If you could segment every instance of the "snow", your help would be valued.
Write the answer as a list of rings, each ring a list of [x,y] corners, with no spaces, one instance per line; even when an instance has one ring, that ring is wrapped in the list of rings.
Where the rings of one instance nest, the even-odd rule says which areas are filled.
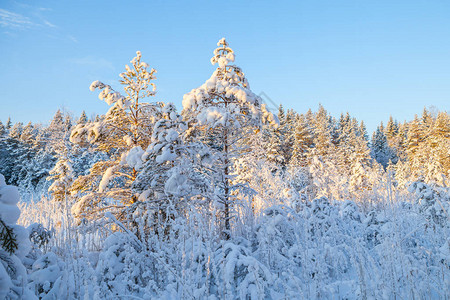
[[[0,175],[0,218],[7,224],[15,224],[19,218],[20,214],[20,210],[16,205],[20,198],[19,193],[17,187],[11,186],[6,185],[4,180],[3,175]]]
[[[96,88],[99,88],[102,84],[101,82],[97,80],[97,81],[92,82],[89,88],[91,92],[92,91],[95,91]]]
[[[143,167],[143,163],[142,156],[144,155],[145,151],[139,146],[138,146],[129,150],[129,151],[126,157],[126,162],[130,167],[136,169],[134,170],[139,170]]]
[[[79,216],[83,214],[83,210],[86,205],[92,200],[92,196],[90,195],[85,195],[79,199],[71,208],[71,213],[76,216]]]
[[[116,168],[114,165],[113,167],[109,167],[105,172],[99,184],[99,190],[100,192],[104,192],[112,177]]]
[[[205,109],[201,111],[201,112],[197,117],[197,119],[200,125],[208,125],[211,127],[215,127],[219,125],[225,126],[227,121],[227,110],[216,107],[209,107]]]
[[[175,173],[170,177],[168,178],[165,184],[165,192],[169,194],[177,195],[182,194],[183,189],[185,189],[184,184],[186,183],[187,179],[185,175]]]
[[[174,154],[170,148],[171,147],[166,147],[162,148],[161,154],[156,157],[156,162],[161,164],[167,161],[173,161],[177,156],[175,153]]]
[[[167,131],[165,138],[166,141],[170,143],[171,143],[177,140],[179,136],[179,134],[175,129],[171,128]]]
[[[31,246],[28,231],[22,226],[16,224],[20,214],[20,210],[17,206],[20,196],[16,187],[12,186],[6,184],[4,176],[0,173],[0,213],[1,227],[0,231],[2,239],[0,245],[0,298],[9,299],[13,299],[15,292],[20,291],[30,299],[35,299],[34,295],[30,294],[28,290],[23,286],[27,281],[27,272],[22,262],[26,255],[30,252]],[[10,229],[13,240],[17,247],[7,250],[9,238],[3,235]]]
[[[229,60],[225,57],[220,57],[218,60],[219,67],[222,68],[223,68],[228,64]]]
[[[127,146],[131,146],[132,144],[132,137],[131,137],[127,135],[126,134],[123,138],[124,141],[126,142]]]
[[[9,292],[13,285],[9,276],[3,265],[3,264],[0,263],[0,299],[6,299],[6,296]]]

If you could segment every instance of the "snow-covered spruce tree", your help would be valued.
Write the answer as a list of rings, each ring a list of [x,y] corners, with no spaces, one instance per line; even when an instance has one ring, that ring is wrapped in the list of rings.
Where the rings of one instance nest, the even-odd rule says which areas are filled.
[[[7,122],[6,121],[5,126],[6,130],[10,131],[8,130],[10,130],[12,126],[12,122],[10,117],[8,117]]]
[[[318,111],[314,114],[313,125],[313,141],[316,154],[323,159],[331,159],[335,151],[335,146],[332,142],[332,134],[331,129],[333,126],[330,117],[324,107],[321,104]]]
[[[234,212],[236,195],[239,186],[233,184],[233,168],[236,158],[240,156],[243,151],[240,141],[260,128],[264,122],[277,123],[277,119],[274,115],[267,111],[260,98],[252,92],[242,70],[238,67],[231,64],[235,57],[233,50],[229,47],[224,37],[218,43],[211,61],[213,65],[218,64],[218,68],[213,73],[211,77],[201,86],[183,96],[183,115],[189,126],[187,135],[195,139],[202,140],[211,148],[216,160],[214,168],[215,172],[213,181],[217,186],[216,199],[210,199],[222,205],[223,229],[222,233],[225,238],[229,238],[231,231],[231,223]]]
[[[0,299],[36,299],[26,287],[27,279],[27,272],[21,260],[26,256],[30,249],[30,243],[28,237],[28,233],[25,228],[16,224],[20,214],[20,210],[17,206],[19,199],[19,194],[17,188],[13,186],[6,185],[4,176],[0,174]]]
[[[48,190],[52,195],[54,200],[61,202],[66,201],[69,194],[69,190],[74,180],[71,162],[68,156],[68,152],[64,153],[61,153],[59,158],[52,170],[50,170],[47,180],[53,181],[51,185]]]
[[[9,133],[5,141],[5,151],[4,155],[0,159],[1,164],[0,167],[0,171],[3,172],[7,182],[10,184],[19,185],[19,181],[20,181],[26,176],[27,172],[27,166],[29,162],[33,155],[30,146],[24,143],[19,139],[23,131],[22,123],[18,122],[9,131]]]
[[[349,189],[352,195],[352,199],[359,201],[357,202],[365,201],[363,194],[372,188],[370,180],[372,171],[372,166],[370,156],[370,150],[362,132],[358,129],[356,119],[354,119],[354,123],[350,125],[348,144],[351,152],[346,154],[350,157],[349,166]]]
[[[239,233],[245,236],[252,233],[254,223],[265,209],[271,206],[294,201],[296,197],[297,190],[293,187],[291,170],[286,170],[286,168],[280,164],[280,161],[274,160],[273,154],[267,150],[267,139],[266,132],[269,130],[264,130],[252,135],[247,142],[248,150],[235,159],[234,167],[234,183],[247,186],[252,192],[250,203],[244,206],[245,210],[241,211],[239,221],[243,223],[242,228]],[[284,158],[281,154],[277,152],[277,157]],[[265,129],[271,125],[264,125],[263,128]],[[244,201],[246,199],[239,199]]]
[[[268,126],[263,129],[263,136],[267,158],[270,161],[276,164],[281,166],[285,164],[285,157],[283,156],[282,145],[282,138],[285,136],[282,136],[280,131],[276,128],[272,128]]]
[[[71,119],[69,114],[65,113],[58,109],[47,127],[39,133],[36,139],[36,143],[38,143],[41,148],[55,156],[55,150],[60,150],[63,140],[68,140],[65,137],[71,128]]]
[[[386,169],[392,156],[392,151],[389,146],[386,136],[384,132],[384,127],[382,123],[381,125],[377,127],[376,131],[373,133],[371,147],[371,156],[381,165]]]
[[[300,115],[296,118],[294,129],[292,133],[294,142],[293,143],[292,156],[289,163],[293,166],[300,167],[307,167],[307,157],[308,151],[312,145],[312,137],[309,126],[308,126],[306,118],[304,115]]]
[[[98,81],[93,82],[90,87],[91,91],[98,89],[102,90],[99,97],[111,106],[108,112],[95,121],[77,125],[72,131],[70,139],[73,143],[83,144],[90,143],[94,146],[96,151],[106,152],[111,159],[96,162],[92,167],[89,174],[78,177],[72,186],[72,191],[82,197],[72,208],[72,212],[79,217],[94,218],[96,214],[106,211],[110,211],[116,214],[121,212],[124,208],[137,201],[137,196],[132,193],[131,186],[137,175],[137,170],[129,165],[125,159],[130,152],[141,151],[148,146],[155,117],[159,112],[161,104],[151,104],[142,102],[143,99],[155,95],[156,86],[153,82],[156,71],[149,68],[148,64],[141,61],[141,54],[138,50],[136,57],[131,60],[131,67],[126,66],[126,71],[120,74],[121,80],[125,93],[124,95],[116,91],[110,86]]]
[[[328,114],[321,104],[318,111],[314,115],[312,122],[313,141],[314,147],[310,148],[308,152],[308,161],[309,171],[311,175],[312,183],[312,193],[313,198],[317,197],[324,196],[330,199],[341,199],[346,192],[348,183],[347,179],[341,175],[337,164],[336,163],[337,159],[336,146],[337,141],[333,141],[337,138],[333,136],[332,128],[336,127],[333,119]]]
[[[28,145],[32,146],[34,141],[36,140],[36,133],[37,133],[31,121],[24,127],[23,126],[23,130],[20,136],[20,140],[24,143],[28,144]]]
[[[391,115],[390,117],[387,124],[386,123],[385,133],[388,143],[388,145],[391,150],[391,162],[395,165],[402,156],[403,156],[402,151],[402,138],[400,130],[400,126],[396,120],[395,121]]]
[[[193,192],[202,180],[194,181],[192,175],[195,168],[191,160],[193,156],[190,146],[185,144],[182,138],[186,125],[181,116],[177,112],[174,104],[168,103],[161,108],[161,115],[153,126],[151,142],[145,151],[136,151],[130,152],[126,159],[129,165],[140,171],[132,186],[133,192],[139,195],[138,200],[132,209],[137,215],[137,211],[143,211],[146,217],[140,220],[146,224],[143,228],[147,235],[151,231],[158,234],[163,233],[167,235],[172,220],[179,214],[190,197],[200,192]]]
[[[294,141],[294,137],[292,133],[294,130],[296,117],[296,113],[291,109],[290,109],[285,112],[283,107],[280,103],[278,114],[278,117],[280,124],[277,130],[279,142],[279,151],[283,158],[284,165],[288,164],[291,158],[292,154],[292,149]]]
[[[6,136],[7,131],[6,128],[2,122],[0,120],[0,138],[2,138],[5,134]]]
[[[423,180],[424,170],[426,165],[426,161],[427,155],[424,150],[424,144],[426,129],[423,122],[419,118],[416,114],[415,118],[409,123],[407,137],[406,146],[406,150],[408,157],[409,164],[411,169],[411,175],[414,181],[418,179]]]
[[[88,119],[84,110],[83,109],[82,113],[79,118],[76,124],[77,125],[82,124],[86,124],[88,120]]]
[[[12,138],[18,140],[19,140],[21,133],[22,135],[23,127],[23,123],[21,122],[17,122],[19,123],[15,123],[10,129],[8,133],[10,138]]]
[[[72,145],[69,140],[71,134],[70,130],[71,126],[71,120],[66,116],[64,123],[57,122],[54,120],[62,120],[59,109],[52,122],[54,126],[53,132],[54,130],[53,138],[54,138],[60,135],[60,138],[53,140],[52,147],[58,159],[53,167],[49,172],[49,176],[45,179],[51,182],[51,184],[48,188],[48,192],[52,195],[53,199],[58,202],[68,204],[67,200],[70,193],[70,188],[74,180],[74,177],[71,158],[74,154],[72,149],[78,147],[77,145]],[[60,126],[55,126],[56,123]]]

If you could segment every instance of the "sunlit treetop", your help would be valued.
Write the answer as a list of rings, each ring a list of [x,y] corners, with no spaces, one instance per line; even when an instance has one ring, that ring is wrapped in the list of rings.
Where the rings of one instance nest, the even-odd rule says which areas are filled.
[[[235,59],[234,51],[230,48],[224,37],[217,43],[218,47],[214,51],[214,56],[210,59],[213,65],[218,64],[218,66],[209,79],[201,86],[184,95],[182,104],[185,116],[189,114],[197,115],[197,120],[201,126],[208,124],[212,127],[220,126],[228,126],[232,124],[236,127],[246,126],[249,121],[255,125],[263,123],[269,123],[275,126],[278,124],[277,118],[267,110],[260,97],[253,93],[245,76],[241,69],[235,65],[231,64]]]

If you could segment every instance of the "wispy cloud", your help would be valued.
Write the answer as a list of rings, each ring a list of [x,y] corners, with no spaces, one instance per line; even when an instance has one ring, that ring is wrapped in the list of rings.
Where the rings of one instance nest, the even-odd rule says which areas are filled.
[[[75,43],[78,43],[78,39],[77,39],[73,36],[69,34],[67,37],[72,41]]]
[[[49,27],[53,28],[57,28],[57,26],[50,22],[44,19],[42,21],[44,22],[42,23]]]
[[[4,9],[0,9],[0,26],[12,30],[23,30],[36,28],[40,29],[45,28],[57,28],[59,27],[52,23],[42,16],[41,12],[46,10],[43,8],[35,8],[33,9],[28,7],[28,14],[21,14]]]
[[[23,3],[16,3],[16,6],[20,13],[12,10],[7,10],[0,7],[0,28],[3,29],[1,33],[12,37],[17,37],[21,32],[31,30],[39,30],[41,31],[46,30],[45,32],[48,36],[57,37],[61,39],[68,39],[74,43],[78,43],[77,38],[67,32],[62,28],[48,20],[46,13],[52,12],[52,8],[38,7]]]
[[[10,11],[4,9],[0,9],[0,26],[8,28],[17,29],[23,29],[30,28],[36,25],[36,24],[32,22],[29,18],[20,14],[14,13]]]

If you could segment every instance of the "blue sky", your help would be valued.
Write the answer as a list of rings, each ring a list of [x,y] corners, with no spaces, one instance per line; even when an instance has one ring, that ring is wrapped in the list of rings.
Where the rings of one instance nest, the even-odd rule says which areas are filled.
[[[180,108],[183,94],[203,83],[214,69],[209,60],[218,40],[225,36],[236,54],[236,64],[243,68],[254,92],[258,94],[263,92],[275,102],[304,113],[308,108],[317,109],[319,102],[334,116],[346,111],[366,123],[371,132],[380,121],[387,121],[391,114],[400,121],[412,119],[416,113],[420,114],[424,106],[433,106],[441,110],[450,111],[450,1],[247,1],[13,1],[3,0],[0,5],[0,119],[4,122],[10,115],[13,121],[47,122],[58,108],[64,108],[78,115],[85,109],[88,115],[106,112],[108,106],[97,98],[97,93],[89,92],[89,85],[94,79],[117,86],[119,74],[134,56],[136,50],[141,50],[144,60],[158,71],[156,84],[159,91],[153,100],[173,102]]]

